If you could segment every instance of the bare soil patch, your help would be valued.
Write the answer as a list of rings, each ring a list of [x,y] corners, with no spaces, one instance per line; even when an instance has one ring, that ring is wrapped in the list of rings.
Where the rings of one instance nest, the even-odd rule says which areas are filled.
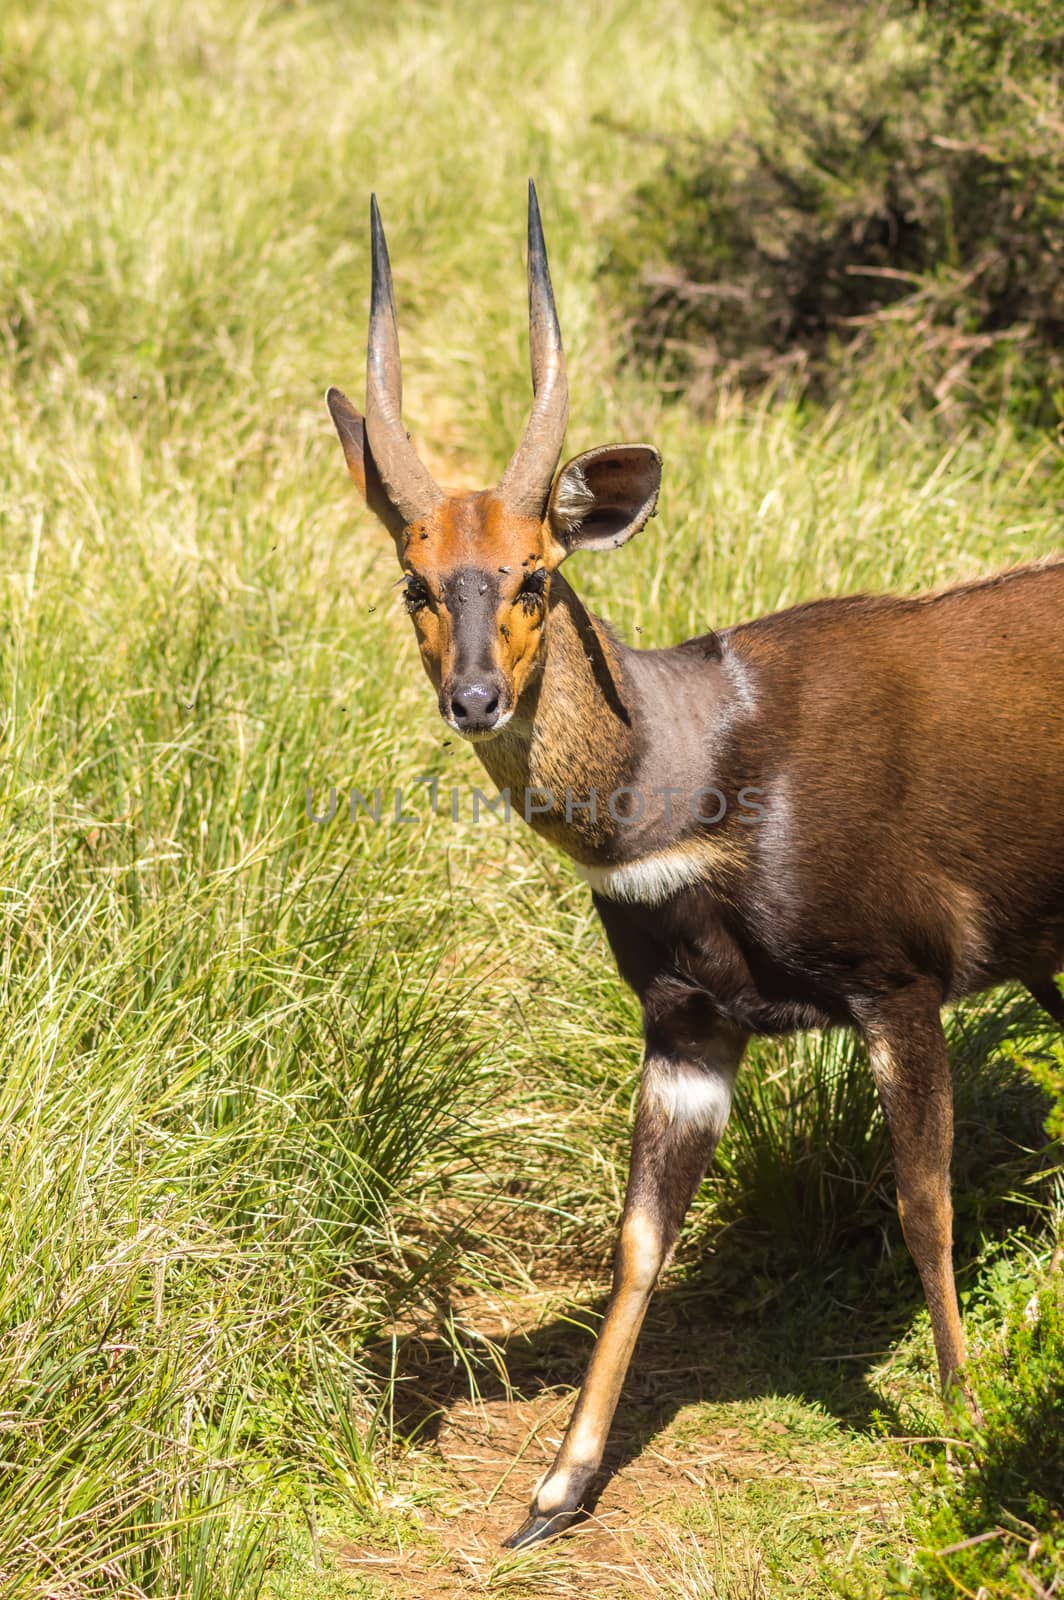
[[[792,1513],[796,1480],[801,1482],[805,1508],[844,1548],[897,1525],[898,1471],[887,1450],[838,1432],[816,1440],[770,1414],[781,1404],[779,1387],[768,1382],[752,1392],[745,1375],[757,1357],[740,1330],[725,1331],[685,1295],[664,1290],[647,1326],[620,1407],[600,1479],[586,1519],[561,1537],[529,1552],[504,1552],[501,1541],[524,1520],[532,1487],[554,1456],[571,1411],[592,1335],[575,1324],[587,1311],[540,1323],[526,1336],[495,1326],[505,1376],[483,1376],[481,1397],[470,1398],[467,1378],[443,1342],[415,1342],[408,1352],[399,1394],[405,1421],[421,1421],[420,1443],[401,1464],[396,1501],[408,1509],[407,1534],[392,1531],[388,1550],[377,1536],[345,1542],[337,1553],[343,1569],[373,1579],[380,1592],[414,1600],[448,1600],[488,1592],[615,1600],[662,1596],[755,1600],[803,1591],[773,1583],[755,1529],[743,1521],[751,1494]],[[490,1312],[485,1307],[470,1325],[490,1326]]]

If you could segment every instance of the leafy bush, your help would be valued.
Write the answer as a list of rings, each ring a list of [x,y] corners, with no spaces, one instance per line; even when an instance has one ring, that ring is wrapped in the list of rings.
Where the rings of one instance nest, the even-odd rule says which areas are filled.
[[[1004,1323],[994,1340],[973,1356],[970,1366],[984,1418],[979,1426],[962,1413],[950,1422],[964,1443],[953,1462],[941,1456],[933,1463],[933,1491],[920,1497],[910,1530],[919,1545],[916,1557],[898,1571],[889,1594],[928,1600],[978,1593],[986,1600],[1011,1600],[1019,1594],[1055,1594],[1064,1579],[1064,1309],[1058,1279],[1031,1296],[1029,1283],[1014,1286]]]
[[[946,0],[928,12],[848,7],[822,18],[812,42],[803,31],[792,46],[778,18],[762,29],[762,123],[671,146],[662,170],[642,186],[605,266],[627,297],[634,350],[660,364],[670,380],[704,392],[725,376],[755,382],[789,371],[822,388],[840,376],[839,355],[885,347],[909,376],[908,397],[950,408],[965,398],[998,404],[1004,396],[1029,420],[1049,421],[1060,409],[1058,389],[1064,378],[1064,97],[1058,73],[1064,49],[1064,14],[1054,0]]]
[[[1033,1288],[1029,1274],[1005,1268],[1003,1289],[990,1285],[989,1304],[968,1319],[991,1330],[973,1341],[970,1374],[983,1416],[974,1421],[962,1408],[950,1421],[962,1442],[959,1461],[932,1458],[933,1494],[919,1497],[910,1530],[919,1546],[915,1559],[899,1569],[890,1594],[928,1600],[978,1593],[985,1600],[1010,1600],[1017,1594],[1056,1594],[1064,1581],[1064,1283],[1056,1272]],[[1053,1098],[1046,1126],[1057,1142],[1064,1133],[1064,1049],[1058,1044],[1049,1054],[1026,1062],[1034,1077]]]

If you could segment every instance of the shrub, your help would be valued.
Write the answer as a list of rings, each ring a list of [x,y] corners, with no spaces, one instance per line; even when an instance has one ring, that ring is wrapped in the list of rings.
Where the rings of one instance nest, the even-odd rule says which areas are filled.
[[[952,1463],[940,1455],[933,1465],[933,1490],[919,1497],[910,1530],[919,1545],[915,1559],[898,1570],[889,1594],[929,1600],[977,1593],[986,1600],[1010,1600],[1018,1594],[1055,1594],[1064,1578],[1064,1319],[1059,1281],[1053,1281],[1032,1297],[1029,1283],[1014,1284],[1002,1328],[989,1344],[973,1356],[970,1366],[984,1417],[979,1427],[961,1412],[950,1423],[966,1445]]]
[[[1033,1289],[1029,1274],[1005,1268],[1000,1289],[989,1283],[989,1300],[974,1320],[990,1326],[988,1334],[974,1340],[970,1374],[982,1414],[977,1422],[960,1409],[950,1424],[963,1441],[959,1462],[932,1458],[933,1493],[919,1496],[910,1528],[919,1549],[914,1559],[898,1569],[890,1594],[918,1600],[941,1600],[961,1594],[977,1594],[985,1600],[1009,1600],[1017,1594],[1054,1595],[1064,1582],[1064,1289],[1059,1274],[1052,1274]],[[1053,1102],[1045,1125],[1057,1142],[1064,1133],[1064,1050],[1057,1044],[1049,1054],[1032,1058],[1026,1064]]]
[[[909,397],[950,409],[966,398],[996,404],[1006,397],[1029,420],[1047,421],[1060,412],[1058,389],[1064,379],[1064,98],[1057,71],[1064,52],[1064,14],[1052,0],[948,0],[930,10],[842,8],[791,47],[778,22],[762,31],[762,123],[671,146],[662,170],[639,190],[629,218],[615,239],[604,269],[621,283],[637,354],[660,364],[668,380],[704,392],[726,377],[754,383],[789,371],[822,391],[854,368],[850,356],[884,348],[909,377]]]

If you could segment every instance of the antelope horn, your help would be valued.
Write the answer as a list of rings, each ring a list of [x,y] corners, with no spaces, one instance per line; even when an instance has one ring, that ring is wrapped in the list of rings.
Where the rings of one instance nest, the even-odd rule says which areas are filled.
[[[419,459],[401,421],[402,382],[396,313],[388,251],[375,194],[371,198],[372,288],[368,341],[366,395],[366,427],[371,453],[388,498],[408,525],[417,520],[445,498]]]
[[[563,444],[568,415],[568,393],[563,348],[554,300],[538,202],[534,184],[530,178],[528,206],[528,267],[530,355],[534,400],[525,433],[498,486],[498,495],[514,513],[541,518]]]

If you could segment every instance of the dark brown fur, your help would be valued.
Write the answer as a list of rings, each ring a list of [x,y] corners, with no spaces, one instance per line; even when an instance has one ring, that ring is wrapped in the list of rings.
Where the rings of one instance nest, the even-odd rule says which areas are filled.
[[[1050,977],[1064,964],[1064,657],[1057,620],[1064,616],[1064,564],[1033,567],[926,599],[862,599],[819,602],[723,632],[721,660],[697,669],[684,651],[659,653],[689,694],[692,679],[703,679],[701,756],[705,778],[728,794],[753,783],[761,791],[765,819],[746,832],[744,861],[727,872],[719,897],[712,884],[684,891],[663,907],[603,910],[612,936],[623,946],[626,923],[637,945],[661,945],[666,963],[712,994],[721,1014],[758,1033],[843,1023],[861,1026],[883,998],[921,978],[934,983],[944,1002],[1013,979],[1051,999]],[[643,762],[645,767],[683,767],[682,756],[653,742]],[[618,951],[623,969],[633,969],[633,958]]]

